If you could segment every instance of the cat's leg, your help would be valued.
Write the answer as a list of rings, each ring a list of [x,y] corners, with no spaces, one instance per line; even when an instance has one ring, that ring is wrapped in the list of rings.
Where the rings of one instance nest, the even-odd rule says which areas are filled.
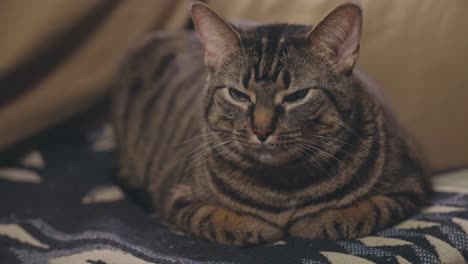
[[[422,201],[412,193],[399,193],[392,195],[376,195],[344,208],[332,209],[324,211],[315,215],[305,216],[293,222],[290,226],[288,230],[289,235],[296,237],[311,239],[329,239],[333,240],[352,239],[364,236],[369,235],[377,230],[398,222],[416,212],[418,207],[417,204]]]
[[[191,191],[189,187],[184,185],[178,185],[173,189],[165,207],[165,217],[167,222],[172,226],[189,234],[201,237],[219,243],[237,246],[246,246],[260,244],[272,243],[282,239],[285,236],[283,230],[279,227],[265,221],[252,215],[237,213],[226,208],[191,200]]]

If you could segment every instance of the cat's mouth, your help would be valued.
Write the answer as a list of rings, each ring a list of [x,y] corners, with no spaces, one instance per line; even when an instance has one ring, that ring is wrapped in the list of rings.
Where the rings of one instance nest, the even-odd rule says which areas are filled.
[[[292,132],[288,133],[284,133],[277,135],[273,135],[263,142],[255,140],[255,135],[251,135],[246,137],[236,137],[236,142],[243,146],[242,150],[243,154],[261,164],[268,166],[274,166],[287,165],[291,161],[297,158],[298,151],[294,147],[295,144],[299,142],[298,136],[298,132]]]
[[[257,144],[253,146],[251,145],[246,151],[248,156],[263,164],[268,165],[282,165],[287,163],[294,157],[294,153],[288,149],[274,144]]]

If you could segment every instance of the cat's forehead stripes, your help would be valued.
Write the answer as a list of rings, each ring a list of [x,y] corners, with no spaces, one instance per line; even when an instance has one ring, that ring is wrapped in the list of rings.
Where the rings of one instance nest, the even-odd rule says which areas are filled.
[[[278,42],[275,55],[273,59],[272,64],[269,75],[273,77],[271,78],[276,81],[280,72],[282,68],[282,64],[287,56],[284,52],[285,40],[284,36],[282,36],[280,40]]]
[[[242,39],[252,48],[253,54],[251,56],[255,58],[250,68],[246,70],[242,78],[242,82],[245,89],[251,89],[254,83],[263,82],[267,82],[278,83],[279,87],[283,89],[289,89],[290,77],[289,73],[284,74],[285,71],[283,65],[287,58],[288,52],[287,39],[291,32],[288,32],[288,27],[277,25],[268,26],[256,28],[254,32],[250,32]],[[284,76],[286,80],[283,79]]]
[[[258,70],[257,71],[258,79],[262,79],[265,77],[263,77],[265,73],[267,61],[267,56],[270,54],[267,54],[267,46],[269,42],[266,34],[264,34],[261,38],[261,44],[259,50],[261,50],[261,52],[258,56],[259,59],[257,63]]]

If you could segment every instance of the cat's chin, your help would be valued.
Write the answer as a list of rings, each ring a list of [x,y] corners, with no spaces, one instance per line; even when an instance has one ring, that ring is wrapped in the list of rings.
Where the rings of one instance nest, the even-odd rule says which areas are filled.
[[[252,158],[261,163],[268,166],[275,166],[287,164],[291,160],[293,159],[294,155],[288,151],[283,149],[274,148],[266,146],[262,147],[257,147],[252,149],[248,151],[248,155]]]

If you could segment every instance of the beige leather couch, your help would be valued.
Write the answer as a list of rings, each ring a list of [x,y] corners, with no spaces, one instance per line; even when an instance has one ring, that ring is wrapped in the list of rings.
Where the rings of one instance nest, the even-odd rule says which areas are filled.
[[[107,93],[113,74],[127,47],[152,30],[171,30],[182,29],[188,22],[188,1],[179,0],[151,1],[60,1],[51,0],[32,1],[1,0],[0,5],[0,151],[30,136],[91,106]],[[365,26],[359,65],[381,84],[407,128],[425,153],[434,168],[440,170],[468,166],[468,17],[465,13],[468,8],[468,0],[441,1],[437,0],[362,0],[365,13]],[[241,17],[268,22],[315,23],[342,0],[262,0],[208,0],[210,5],[228,18]]]

